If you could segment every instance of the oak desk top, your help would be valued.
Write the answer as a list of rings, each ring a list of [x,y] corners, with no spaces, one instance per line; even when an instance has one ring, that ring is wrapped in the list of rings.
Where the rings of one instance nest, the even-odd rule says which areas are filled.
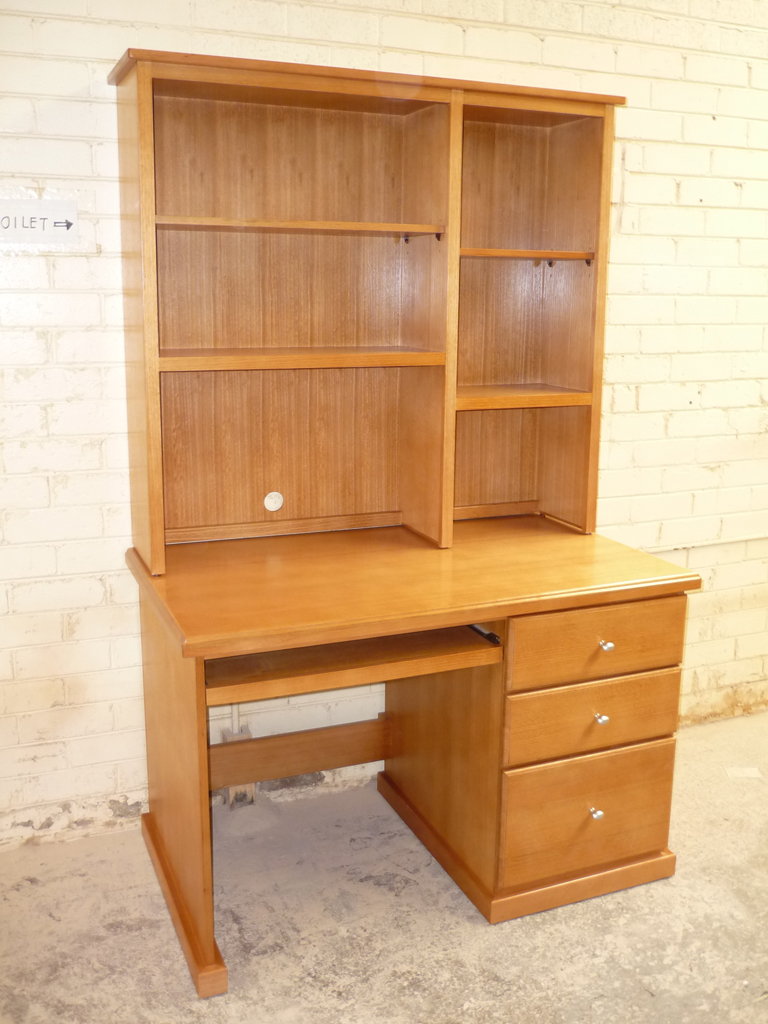
[[[452,549],[439,549],[403,527],[298,535],[168,546],[166,575],[153,578],[132,548],[126,559],[142,590],[177,633],[184,655],[212,658],[450,626],[519,614],[645,598],[700,588],[701,580],[696,574],[598,535],[582,535],[541,516],[458,521]]]

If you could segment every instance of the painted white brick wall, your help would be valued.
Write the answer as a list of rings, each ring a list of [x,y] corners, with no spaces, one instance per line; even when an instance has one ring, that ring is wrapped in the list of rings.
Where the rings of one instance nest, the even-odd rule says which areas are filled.
[[[266,0],[6,0],[0,15],[0,196],[74,198],[80,209],[81,236],[75,252],[0,252],[0,432],[2,439],[0,574],[0,841],[133,825],[145,791],[136,588],[123,563],[129,528],[121,317],[115,103],[106,73],[128,46],[450,76],[627,95],[628,106],[618,110],[599,519],[601,533],[663,555],[704,575],[705,590],[692,598],[682,707],[688,721],[768,705],[768,5],[762,0],[324,0],[303,3]],[[382,707],[379,687],[245,707],[242,715],[257,735],[371,717]],[[212,734],[230,722],[225,710],[212,716]]]

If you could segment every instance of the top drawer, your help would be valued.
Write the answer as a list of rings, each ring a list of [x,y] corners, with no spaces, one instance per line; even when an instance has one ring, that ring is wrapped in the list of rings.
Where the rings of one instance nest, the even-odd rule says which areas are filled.
[[[511,619],[508,637],[507,688],[511,690],[526,690],[609,677],[677,665],[682,660],[686,601],[685,594],[663,598],[527,616]]]

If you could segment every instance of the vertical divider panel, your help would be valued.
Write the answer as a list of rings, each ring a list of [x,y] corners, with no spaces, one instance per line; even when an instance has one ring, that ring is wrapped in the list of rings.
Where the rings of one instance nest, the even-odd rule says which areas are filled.
[[[450,334],[450,209],[453,107],[439,103],[404,117],[402,221],[446,223],[446,231],[439,241],[431,235],[413,238],[403,245],[403,313],[401,323],[401,343],[435,351],[444,351]],[[441,367],[401,368],[399,404],[399,501],[403,524],[442,547],[451,546],[451,524],[446,528],[444,481],[447,463],[446,450],[453,442],[447,436],[446,392],[449,373]]]
[[[146,453],[149,539],[148,566],[153,575],[165,573],[165,551],[159,361],[159,320],[157,274],[154,136],[153,86],[151,66],[138,64],[139,179],[141,199],[141,247],[144,313],[144,366],[146,414]]]
[[[596,255],[597,263],[597,275],[595,293],[594,350],[590,441],[589,474],[587,486],[587,532],[593,532],[595,528],[599,462],[600,420],[601,416],[606,304],[606,289],[611,227],[611,196],[615,109],[608,104],[605,108],[603,128],[600,206]]]
[[[119,156],[121,187],[121,228],[128,435],[131,488],[131,510],[133,545],[153,574],[164,573],[164,550],[160,437],[155,248],[152,83],[146,66],[138,65],[118,85]]]
[[[453,90],[451,98],[450,144],[449,209],[447,229],[448,239],[448,286],[445,381],[446,381],[444,462],[442,508],[444,535],[447,539],[444,547],[452,543],[456,440],[456,401],[458,349],[461,226],[462,222],[462,193],[464,94],[463,90]]]

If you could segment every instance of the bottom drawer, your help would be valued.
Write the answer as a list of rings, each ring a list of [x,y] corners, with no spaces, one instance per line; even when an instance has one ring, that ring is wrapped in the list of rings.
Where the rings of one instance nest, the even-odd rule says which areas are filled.
[[[503,889],[566,874],[600,867],[604,864],[667,848],[674,760],[675,740],[670,738],[625,748],[504,772],[504,805],[499,886]]]

